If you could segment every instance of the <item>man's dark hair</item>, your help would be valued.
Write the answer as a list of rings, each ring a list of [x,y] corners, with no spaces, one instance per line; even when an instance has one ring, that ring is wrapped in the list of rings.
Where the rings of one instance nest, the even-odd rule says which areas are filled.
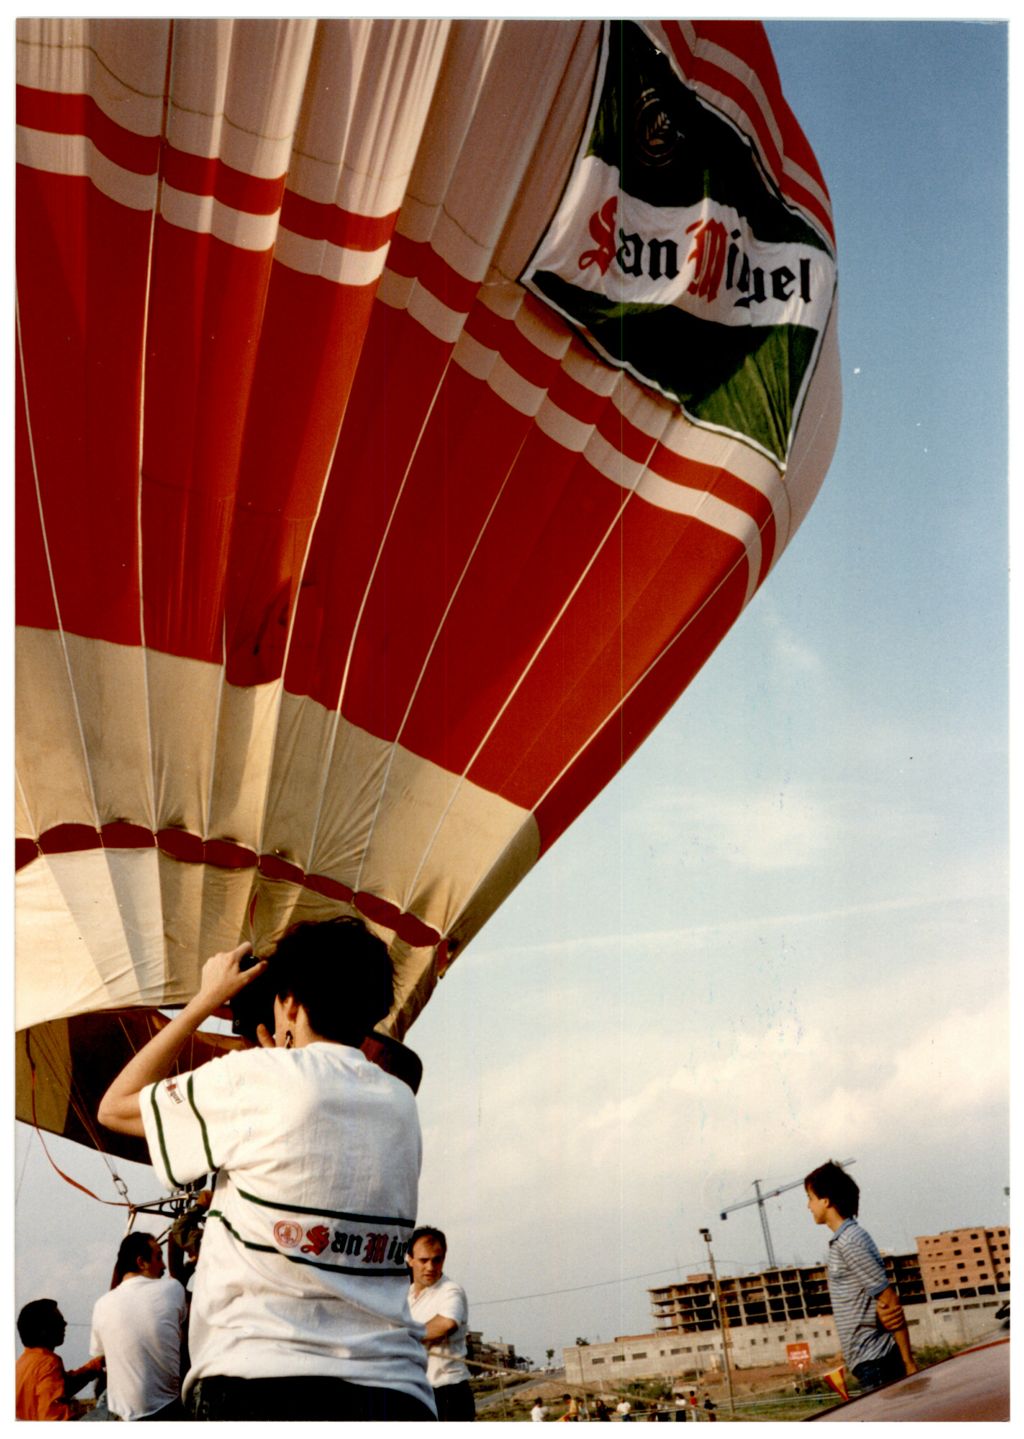
[[[27,1303],[20,1311],[17,1320],[17,1328],[22,1344],[27,1348],[32,1347],[53,1348],[60,1338],[61,1325],[57,1301],[49,1298],[42,1298]]]
[[[846,1171],[833,1161],[828,1161],[806,1176],[804,1184],[817,1198],[827,1200],[844,1219],[855,1217],[859,1211],[859,1187]]]
[[[138,1272],[138,1263],[140,1259],[149,1260],[152,1252],[152,1246],[159,1243],[152,1234],[144,1231],[135,1231],[124,1237],[119,1247],[115,1264],[112,1288],[120,1284],[126,1275]]]
[[[439,1244],[446,1255],[447,1251],[447,1243],[445,1234],[438,1228],[427,1226],[422,1226],[414,1229],[408,1244],[407,1253],[411,1256],[415,1243],[419,1240],[425,1238],[432,1240]]]
[[[324,1038],[358,1047],[368,1032],[387,1015],[393,1004],[392,964],[386,944],[356,916],[340,916],[329,920],[299,922],[287,931],[272,954],[267,973],[272,994],[283,1000],[289,996],[304,1007],[313,1031]]]

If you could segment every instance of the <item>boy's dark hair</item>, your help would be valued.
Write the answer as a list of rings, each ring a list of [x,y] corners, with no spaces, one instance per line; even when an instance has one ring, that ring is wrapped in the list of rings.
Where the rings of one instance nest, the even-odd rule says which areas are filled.
[[[20,1311],[17,1320],[17,1329],[22,1343],[26,1348],[33,1347],[52,1348],[59,1338],[60,1332],[57,1301],[47,1298],[43,1298],[27,1303]]]
[[[427,1226],[421,1226],[414,1229],[408,1244],[407,1253],[411,1255],[415,1244],[419,1239],[428,1238],[439,1244],[446,1255],[447,1251],[447,1243],[445,1234],[438,1228]]]
[[[828,1200],[844,1219],[856,1217],[859,1211],[859,1186],[838,1164],[830,1160],[807,1175],[803,1183],[817,1198]]]
[[[120,1243],[115,1263],[112,1287],[117,1287],[127,1274],[136,1273],[138,1269],[138,1260],[143,1259],[148,1260],[151,1254],[153,1244],[158,1242],[150,1232],[136,1231],[125,1236]]]
[[[368,1032],[389,1013],[393,1003],[392,963],[386,944],[356,916],[341,916],[322,921],[304,921],[292,926],[280,940],[270,960],[267,973],[271,994],[282,1000],[290,996],[305,1008],[312,1029],[324,1038],[358,1047]]]

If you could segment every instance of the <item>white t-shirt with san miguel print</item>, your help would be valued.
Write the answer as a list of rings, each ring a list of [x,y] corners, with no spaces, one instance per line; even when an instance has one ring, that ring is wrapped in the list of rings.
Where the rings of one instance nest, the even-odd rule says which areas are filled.
[[[170,1188],[218,1171],[193,1289],[189,1336],[191,1365],[183,1390],[202,1377],[218,1375],[247,1378],[325,1375],[414,1395],[433,1409],[421,1329],[409,1316],[405,1250],[415,1223],[421,1142],[415,1099],[408,1087],[348,1046],[319,1042],[293,1050],[257,1049],[228,1055],[142,1090],[141,1105],[150,1155],[157,1173]]]

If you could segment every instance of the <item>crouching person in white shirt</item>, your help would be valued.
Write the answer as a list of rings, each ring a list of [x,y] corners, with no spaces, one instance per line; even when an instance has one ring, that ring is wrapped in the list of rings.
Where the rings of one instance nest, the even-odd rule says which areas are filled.
[[[427,1349],[427,1372],[434,1394],[439,1421],[474,1421],[475,1406],[465,1359],[468,1324],[468,1309],[465,1292],[442,1272],[448,1246],[444,1233],[437,1228],[419,1227],[413,1232],[406,1260],[412,1275],[409,1306],[413,1319],[425,1328],[423,1342]]]
[[[185,1408],[198,1420],[433,1420],[436,1414],[423,1351],[410,1318],[404,1254],[415,1225],[421,1141],[414,1095],[404,1083],[368,1060],[358,1046],[393,1004],[392,973],[387,947],[354,916],[294,926],[269,958],[243,969],[249,944],[207,960],[197,996],[131,1060],[103,1097],[99,1121],[120,1132],[145,1136],[156,1172],[170,1189],[217,1171],[195,1276],[189,1328],[190,1366],[184,1385]],[[202,1023],[265,974],[267,1015],[256,1031],[260,1046],[214,1059],[189,1073],[171,1075],[179,1051]]]

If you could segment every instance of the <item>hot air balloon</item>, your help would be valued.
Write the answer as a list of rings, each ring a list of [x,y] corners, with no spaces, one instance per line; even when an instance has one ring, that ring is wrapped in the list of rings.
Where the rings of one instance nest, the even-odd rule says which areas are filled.
[[[749,22],[31,19],[18,22],[17,275],[17,943],[18,1115],[54,1132],[95,1142],[89,1107],[131,1048],[195,991],[203,957],[251,938],[258,952],[293,920],[354,910],[390,942],[397,980],[389,1033],[400,1040],[464,946],[667,712],[766,579],[817,494],[836,443],[839,411],[834,239],[827,186],[784,97],[763,27]]]

